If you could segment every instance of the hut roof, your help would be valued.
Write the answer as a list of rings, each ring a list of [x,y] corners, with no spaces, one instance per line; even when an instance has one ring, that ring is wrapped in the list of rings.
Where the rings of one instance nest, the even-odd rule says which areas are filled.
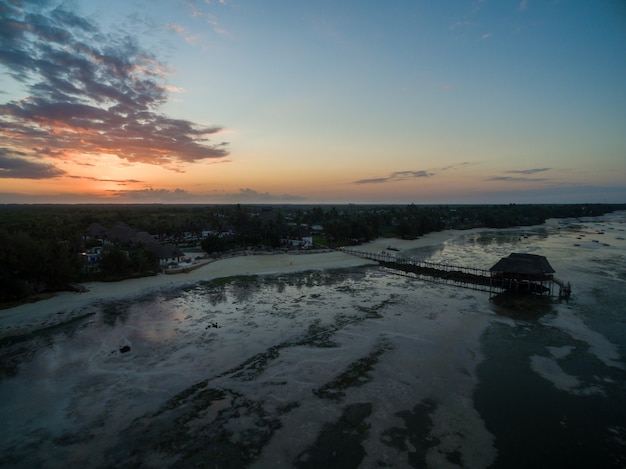
[[[530,254],[512,253],[507,257],[503,258],[488,270],[493,272],[512,273],[534,275],[555,273],[555,271],[544,256]]]
[[[173,244],[165,244],[163,245],[158,245],[154,247],[154,251],[155,256],[159,259],[164,259],[182,257],[184,256],[184,253]]]
[[[133,240],[133,236],[138,232],[122,222],[117,222],[111,230],[109,230],[109,236],[120,241],[125,243]]]
[[[90,236],[95,237],[102,238],[108,236],[108,234],[109,230],[103,226],[98,223],[93,222],[88,228],[88,232]]]

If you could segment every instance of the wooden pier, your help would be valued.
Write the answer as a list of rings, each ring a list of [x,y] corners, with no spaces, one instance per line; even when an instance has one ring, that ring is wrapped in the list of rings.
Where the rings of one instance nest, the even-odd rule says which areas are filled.
[[[408,257],[397,254],[391,254],[385,251],[379,253],[349,248],[340,248],[342,252],[378,262],[382,266],[399,275],[463,287],[475,290],[484,291],[495,294],[505,291],[515,293],[529,292],[542,294],[547,293],[553,296],[554,284],[558,286],[558,297],[567,297],[571,292],[571,285],[550,275],[543,276],[540,280],[529,281],[516,276],[505,276],[486,269],[427,261]]]

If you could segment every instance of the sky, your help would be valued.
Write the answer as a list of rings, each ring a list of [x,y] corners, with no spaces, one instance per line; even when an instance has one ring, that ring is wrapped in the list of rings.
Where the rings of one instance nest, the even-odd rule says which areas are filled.
[[[388,1],[308,0],[0,0],[0,203],[80,203],[421,204],[626,203],[626,1],[620,0],[393,0]]]

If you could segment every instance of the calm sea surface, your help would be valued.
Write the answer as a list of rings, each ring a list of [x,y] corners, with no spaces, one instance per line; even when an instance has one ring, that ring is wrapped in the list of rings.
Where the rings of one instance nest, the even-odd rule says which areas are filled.
[[[487,268],[512,251],[545,255],[561,279],[571,282],[573,293],[568,300],[551,297],[503,300],[488,293],[399,276],[378,267],[218,280],[125,301],[91,305],[78,321],[0,343],[0,467],[418,467],[585,467],[626,467],[626,213],[618,212],[597,219],[551,220],[542,226],[468,233],[439,246],[402,253],[439,262]]]

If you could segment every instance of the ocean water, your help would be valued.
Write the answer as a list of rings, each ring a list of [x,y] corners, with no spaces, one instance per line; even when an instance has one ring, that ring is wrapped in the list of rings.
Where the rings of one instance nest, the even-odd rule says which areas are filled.
[[[367,467],[626,467],[626,212],[590,219],[549,220],[545,225],[515,229],[471,231],[441,245],[402,253],[432,261],[487,268],[513,251],[545,255],[560,278],[573,284],[570,299],[550,297],[503,300],[480,291],[399,276],[377,267],[225,279],[151,294],[137,299],[90,305],[78,321],[1,342],[0,419],[0,466],[11,467]]]

